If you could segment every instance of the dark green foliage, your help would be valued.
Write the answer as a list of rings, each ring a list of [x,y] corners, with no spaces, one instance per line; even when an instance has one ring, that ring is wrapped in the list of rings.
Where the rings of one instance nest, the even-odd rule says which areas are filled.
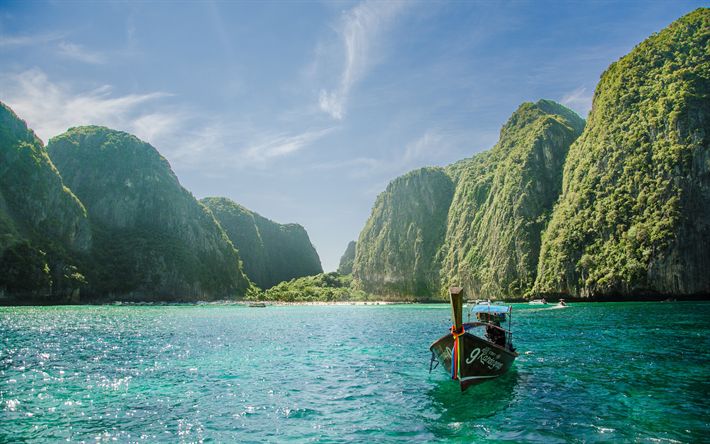
[[[7,300],[18,302],[64,302],[73,295],[80,286],[82,279],[73,278],[82,274],[75,267],[91,245],[91,237],[85,210],[77,198],[65,187],[59,174],[47,155],[42,143],[26,125],[9,107],[0,102],[0,275],[0,293],[4,293]]]
[[[448,217],[446,240],[435,257],[443,263],[441,289],[455,283],[466,287],[470,295],[481,297],[518,296],[533,293],[563,293],[578,296],[626,295],[639,293],[710,294],[710,174],[709,123],[710,105],[710,9],[698,9],[641,44],[605,72],[596,91],[592,113],[581,137],[567,150],[583,128],[583,121],[568,109],[549,101],[522,105],[503,128],[495,149],[446,168],[456,187]],[[400,292],[410,291],[421,274],[403,273],[402,263],[411,264],[410,240],[404,236],[414,215],[396,212],[386,193],[379,200],[363,232],[371,243],[358,245],[355,267],[357,284],[381,294],[392,292],[382,282],[397,283]],[[358,262],[376,256],[397,256],[383,261]],[[376,235],[391,228],[399,234]],[[408,275],[410,280],[402,283],[402,275]]]
[[[304,276],[315,275],[323,272],[319,257],[304,228],[297,224],[279,224],[263,217],[226,198],[210,197],[200,201],[210,209],[238,251],[244,263],[244,269],[248,277],[261,288],[269,288],[281,282]]]
[[[550,101],[542,100],[536,103],[525,103],[513,114],[501,131],[500,142],[491,150],[454,164],[445,169],[427,169],[415,171],[393,181],[378,198],[371,216],[361,234],[356,254],[354,274],[358,287],[379,295],[413,295],[421,299],[431,299],[443,294],[451,284],[463,285],[471,296],[494,297],[518,295],[531,289],[534,282],[541,234],[560,191],[562,166],[569,146],[582,131],[585,122],[569,109]]]
[[[535,291],[542,293],[565,293],[584,296],[592,296],[654,292],[673,294],[710,293],[710,118],[710,9],[698,9],[640,44],[629,54],[610,66],[603,75],[595,92],[593,107],[584,133],[571,148],[564,170],[563,192],[544,238]]]
[[[610,66],[600,80],[587,126],[575,113],[549,100],[522,104],[501,130],[500,140],[492,150],[443,168],[424,168],[395,179],[379,197],[356,245],[348,246],[338,271],[353,273],[353,278],[332,273],[296,279],[277,285],[266,293],[266,299],[294,301],[329,301],[368,298],[362,290],[388,297],[430,299],[452,284],[463,285],[473,297],[496,297],[540,293],[561,293],[579,296],[627,295],[637,293],[710,294],[710,121],[710,9],[700,8],[637,46],[630,54]],[[49,149],[62,178],[34,133],[5,105],[0,104],[0,297],[53,302],[75,300],[79,288],[91,295],[135,299],[211,299],[255,294],[232,242],[242,251],[247,273],[265,289],[280,281],[322,272],[318,257],[302,226],[276,224],[225,199],[205,199],[231,238],[231,242],[210,211],[183,189],[164,158],[152,147],[127,134],[98,127],[75,128],[51,141]]]
[[[313,276],[304,277],[281,283],[273,287],[257,298],[260,300],[290,302],[328,302],[351,301],[362,301],[371,300],[372,296],[365,293],[359,290],[352,288],[352,277],[347,275],[342,275],[335,273],[323,273]]]
[[[47,291],[51,286],[51,279],[45,253],[33,247],[26,241],[20,241],[5,249],[0,257],[0,287],[12,295],[31,295]]]
[[[339,265],[337,272],[342,275],[347,275],[352,273],[356,252],[356,241],[350,241],[345,251],[340,260]]]
[[[541,100],[536,103],[523,103],[501,130],[499,141],[492,150],[449,167],[450,174],[457,179],[457,186],[449,212],[446,242],[441,253],[443,263],[442,290],[453,284],[464,286],[470,296],[492,298],[521,295],[531,290],[535,279],[541,234],[560,192],[562,167],[570,145],[580,135],[585,122],[572,111],[554,102]]]
[[[91,266],[87,273],[88,291],[92,296],[113,299],[168,300],[220,299],[244,296],[251,284],[242,271],[238,254],[211,213],[180,185],[168,163],[153,147],[126,133],[95,126],[74,128],[50,141],[48,151],[67,184],[86,206],[94,235]]]
[[[439,280],[439,262],[436,256],[444,240],[447,214],[454,190],[454,183],[442,168],[424,168],[409,173],[392,181],[384,192],[379,195],[373,208],[372,213],[360,235],[357,245],[353,273],[358,288],[370,293],[386,296],[413,296],[425,299],[438,292]]]

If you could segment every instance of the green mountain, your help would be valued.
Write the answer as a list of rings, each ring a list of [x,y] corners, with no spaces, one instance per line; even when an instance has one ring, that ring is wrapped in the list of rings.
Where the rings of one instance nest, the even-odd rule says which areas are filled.
[[[354,268],[355,286],[369,292],[387,296],[394,294],[430,299],[454,283],[465,286],[470,296],[498,297],[530,291],[534,283],[541,235],[560,192],[562,167],[569,147],[583,129],[585,121],[568,109],[549,100],[522,104],[502,128],[499,142],[489,151],[456,163],[446,168],[427,168],[415,171],[394,180],[378,198],[358,242]]]
[[[353,271],[356,287],[368,293],[386,296],[414,296],[426,299],[438,291],[440,262],[436,256],[445,238],[447,214],[454,192],[454,183],[442,168],[423,168],[409,173],[392,181],[383,193],[378,196],[370,216],[358,239]]]
[[[243,296],[251,286],[241,267],[238,254],[224,232],[209,211],[181,186],[167,161],[150,145],[129,134],[95,126],[72,128],[63,134],[50,140],[47,149],[64,180],[86,207],[93,235],[93,247],[91,251],[91,267],[87,269],[88,291],[94,297],[135,300],[210,300]]]
[[[338,268],[337,273],[343,275],[347,275],[352,274],[353,266],[355,258],[356,252],[356,241],[350,241],[344,253],[341,257]]]
[[[199,204],[179,183],[167,162],[153,147],[128,134],[95,126],[75,128],[51,140],[47,148],[8,107],[0,103],[0,302],[53,303],[75,301],[80,297],[139,300],[212,299],[244,296],[253,286],[247,275],[265,289],[289,278],[268,297],[295,298],[293,291],[306,291],[311,299],[361,298],[366,292],[385,297],[431,299],[452,284],[463,285],[473,297],[499,297],[538,294],[561,294],[588,297],[657,293],[673,295],[710,294],[710,59],[710,9],[701,7],[640,44],[601,75],[587,124],[564,106],[545,100],[521,105],[501,130],[499,142],[490,150],[444,168],[422,168],[395,179],[378,198],[356,244],[349,244],[338,271],[352,273],[352,277],[322,274],[312,278],[291,279],[322,272],[320,261],[302,226],[277,224],[226,199],[210,198]]]
[[[210,209],[238,251],[244,263],[244,269],[248,277],[261,288],[269,288],[281,282],[304,276],[316,275],[323,272],[318,254],[312,244],[305,229],[299,224],[279,224],[261,216],[226,198],[210,197],[200,201]]]
[[[610,66],[602,76],[594,95],[593,105],[585,131],[570,150],[564,170],[563,192],[544,237],[535,290],[541,293],[560,293],[584,296],[612,295],[655,292],[673,294],[710,293],[710,147],[710,9],[704,8],[688,14],[634,48],[629,54]]]
[[[554,293],[581,296],[614,296],[655,293],[678,295],[710,293],[710,150],[708,146],[710,105],[710,9],[696,10],[642,43],[602,74],[587,125],[568,109],[549,101],[523,104],[502,128],[499,142],[492,150],[448,166],[444,172],[455,190],[451,198],[441,191],[436,200],[441,204],[451,201],[447,210],[426,204],[433,194],[430,176],[419,171],[395,180],[377,200],[371,216],[361,234],[354,266],[355,286],[379,294],[435,294],[453,283],[465,286],[471,296],[496,297]]]
[[[445,244],[442,249],[442,289],[454,283],[465,287],[470,296],[499,298],[510,295],[521,295],[531,290],[535,280],[542,231],[548,222],[553,207],[561,191],[562,169],[570,145],[582,132],[584,121],[569,109],[550,101],[541,100],[536,103],[525,103],[518,108],[501,130],[499,142],[490,151],[451,167],[452,173],[457,179],[457,185],[448,216]]]
[[[0,299],[5,301],[51,303],[77,299],[79,290],[84,282],[83,271],[77,268],[78,258],[87,252],[91,245],[91,237],[85,209],[76,197],[63,183],[61,177],[48,156],[43,144],[27,126],[9,107],[0,102]]]

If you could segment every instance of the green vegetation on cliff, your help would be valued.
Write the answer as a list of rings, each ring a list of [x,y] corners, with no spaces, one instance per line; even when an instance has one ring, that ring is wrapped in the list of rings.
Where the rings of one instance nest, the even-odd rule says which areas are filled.
[[[368,220],[359,237],[353,269],[356,287],[367,292],[385,296],[412,296],[430,299],[431,295],[438,292],[440,263],[437,254],[444,240],[447,216],[454,190],[453,181],[442,168],[424,168],[409,173],[392,181],[384,192],[379,195]]]
[[[339,262],[339,266],[337,271],[339,274],[346,275],[352,274],[353,266],[355,258],[356,252],[356,242],[354,241],[349,242],[347,247]]]
[[[379,197],[358,242],[354,270],[357,287],[379,295],[414,296],[430,300],[454,283],[465,286],[470,296],[497,297],[530,291],[534,282],[541,234],[560,191],[562,165],[570,145],[582,131],[585,122],[569,109],[550,101],[542,100],[536,103],[525,103],[512,115],[501,131],[500,141],[492,150],[454,164],[446,169],[432,168],[415,171],[393,181]]]
[[[352,288],[352,277],[332,272],[334,273],[323,273],[313,276],[308,276],[281,283],[271,288],[257,298],[260,300],[271,301],[294,302],[328,302],[351,301],[362,301],[371,300],[371,296],[362,291]]]
[[[329,301],[367,298],[369,293],[394,299],[432,299],[453,283],[464,286],[471,297],[499,297],[549,293],[588,296],[630,295],[643,293],[710,294],[710,46],[710,9],[701,7],[640,44],[602,75],[587,124],[566,107],[547,100],[522,104],[501,129],[499,142],[490,150],[444,168],[422,168],[395,179],[377,199],[356,244],[351,242],[342,259],[338,273],[323,274],[319,258],[302,226],[277,224],[226,199],[208,198],[201,204],[180,185],[167,162],[153,147],[128,134],[96,126],[75,128],[51,140],[47,148],[8,107],[0,103],[0,301],[75,302],[79,296],[141,300],[185,300],[230,298],[256,294],[247,275],[265,289],[267,300]]]
[[[416,294],[440,291],[454,283],[465,286],[472,297],[496,297],[554,293],[581,296],[633,295],[642,293],[687,294],[710,294],[710,132],[710,10],[702,7],[642,43],[604,73],[595,93],[593,107],[587,124],[569,110],[550,101],[523,104],[503,127],[499,143],[490,151],[456,163],[445,169],[455,187],[447,217],[444,242],[438,247],[431,241],[426,254],[411,254],[412,232],[426,226],[432,239],[439,239],[442,210],[435,212],[419,202],[427,199],[426,187],[404,187],[397,178],[378,199],[361,236],[354,266],[356,285],[379,294]],[[420,283],[425,273],[413,272],[416,261],[429,264],[430,277],[440,270],[440,284]]]
[[[323,272],[319,257],[304,228],[297,224],[279,224],[261,216],[226,198],[210,197],[200,201],[210,209],[238,251],[244,263],[244,269],[248,277],[261,288],[269,288],[280,282],[304,276],[316,275]]]
[[[441,287],[445,289],[452,284],[463,285],[471,296],[496,298],[521,295],[531,291],[535,278],[542,233],[561,190],[562,169],[569,147],[582,131],[585,122],[572,111],[554,102],[541,100],[536,103],[525,103],[518,108],[501,130],[499,141],[493,149],[469,160],[452,165],[450,174],[458,179],[455,193],[449,210],[445,243],[442,249],[443,268]]]
[[[50,141],[47,149],[65,182],[79,198],[87,210],[94,241],[91,253],[91,267],[87,269],[88,291],[92,296],[116,299],[157,300],[210,300],[244,296],[251,284],[242,271],[238,254],[224,232],[209,211],[181,186],[166,160],[150,145],[129,134],[95,126],[73,128]]]
[[[78,259],[91,247],[91,236],[84,207],[70,190],[65,187],[59,174],[49,158],[43,144],[27,126],[9,107],[0,102],[0,296],[18,302],[64,302],[76,298],[84,280],[82,273],[77,267]]]
[[[571,148],[564,170],[563,193],[544,237],[535,291],[543,293],[560,293],[588,296],[657,292],[671,294],[710,293],[710,76],[710,9],[703,8],[690,13],[640,44],[629,54],[610,66],[603,75],[595,92],[593,106],[585,132]]]

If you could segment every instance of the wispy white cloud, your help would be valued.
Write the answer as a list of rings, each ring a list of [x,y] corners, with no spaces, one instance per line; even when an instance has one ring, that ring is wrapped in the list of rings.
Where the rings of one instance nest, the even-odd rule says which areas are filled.
[[[368,177],[372,180],[384,181],[385,185],[391,180],[411,170],[428,166],[438,166],[443,167],[460,160],[477,154],[492,147],[499,136],[498,131],[479,129],[463,129],[449,128],[437,126],[427,129],[419,135],[413,138],[401,148],[392,152],[387,156],[353,174],[354,177]]]
[[[406,145],[403,160],[408,163],[415,161],[428,160],[434,158],[439,157],[442,152],[448,148],[448,145],[444,139],[443,135],[437,130],[427,130],[422,136]]]
[[[580,87],[566,94],[560,99],[560,103],[573,109],[583,117],[586,117],[590,110],[591,110],[593,98],[593,92],[588,92],[587,87]]]
[[[170,151],[165,153],[172,161],[186,169],[199,169],[219,162],[222,168],[228,167],[231,162],[227,157],[230,153],[227,142],[235,140],[232,126],[226,126],[216,120],[198,125],[183,125],[183,131],[177,131],[169,138],[163,141],[164,147]],[[185,132],[186,127],[191,129]]]
[[[0,48],[7,48],[39,45],[48,43],[59,40],[64,36],[60,34],[40,34],[38,35],[0,35]]]
[[[483,132],[475,132],[447,131],[441,128],[431,128],[398,149],[381,152],[381,156],[365,157],[366,156],[316,163],[304,167],[310,170],[316,171],[335,172],[351,179],[366,179],[386,184],[392,179],[411,170],[425,166],[443,166],[472,154],[466,150],[471,147],[471,143],[475,142],[486,148],[490,147],[497,134],[490,135]]]
[[[101,125],[131,133],[152,144],[176,166],[184,170],[198,170],[222,172],[248,167],[262,168],[279,159],[296,154],[332,132],[335,128],[306,129],[276,132],[246,123],[238,123],[223,116],[212,116],[167,102],[172,95],[164,92],[152,92],[141,94],[116,95],[109,85],[78,93],[68,86],[51,81],[42,70],[32,69],[21,73],[0,75],[0,100],[6,103],[45,141],[64,132],[70,127],[84,125]]]
[[[320,89],[319,100],[320,109],[339,121],[345,116],[346,107],[351,91],[355,84],[363,78],[373,63],[372,50],[374,41],[379,38],[386,28],[398,14],[404,9],[405,3],[401,1],[381,1],[367,0],[354,7],[343,15],[338,31],[342,40],[342,44],[344,63],[343,69],[336,86],[330,90]]]
[[[106,57],[101,53],[89,50],[81,45],[63,41],[58,43],[58,54],[63,57],[73,59],[84,63],[93,64],[102,64],[106,62]]]
[[[420,135],[406,144],[402,152],[398,166],[405,171],[414,168],[424,166],[445,166],[459,160],[476,154],[493,146],[498,137],[499,132],[481,129],[454,129],[442,127],[433,127],[426,130]]]
[[[261,162],[275,158],[282,157],[296,152],[311,144],[317,140],[332,132],[333,128],[325,128],[327,129],[309,131],[294,135],[284,135],[280,134],[271,136],[249,147],[243,151],[249,159],[257,162]]]
[[[221,175],[225,172],[248,168],[264,169],[273,165],[276,161],[291,156],[308,147],[335,130],[335,128],[315,129],[307,129],[303,131],[283,132],[275,132],[270,129],[258,128],[246,123],[226,122],[223,117],[215,117],[199,122],[197,118],[187,126],[198,127],[188,132],[183,132],[165,144],[171,147],[167,156],[183,169],[209,171],[214,175]]]
[[[131,119],[128,126],[133,129],[129,130],[142,139],[157,145],[161,144],[167,141],[169,137],[173,137],[177,135],[182,127],[191,118],[183,112],[176,112],[158,111],[149,113],[138,115]]]
[[[371,157],[357,157],[357,158],[335,161],[322,162],[310,165],[310,170],[321,171],[344,170],[359,171],[365,169],[373,170],[380,168],[382,161]]]
[[[1,75],[0,80],[1,100],[7,103],[36,133],[44,141],[65,131],[72,126],[95,124],[131,132],[151,142],[160,136],[161,132],[168,132],[177,125],[180,118],[173,113],[165,111],[156,111],[146,106],[170,95],[163,92],[118,96],[112,95],[112,88],[107,85],[89,91],[76,93],[66,86],[51,81],[42,70],[32,69],[19,73]],[[148,120],[162,121],[160,133],[154,128],[148,131]]]

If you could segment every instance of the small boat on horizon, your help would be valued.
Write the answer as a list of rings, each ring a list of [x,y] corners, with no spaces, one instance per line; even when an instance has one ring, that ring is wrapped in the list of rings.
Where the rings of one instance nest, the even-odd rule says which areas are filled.
[[[248,302],[248,307],[253,308],[262,308],[266,307],[266,304],[262,302],[250,302],[249,304]]]
[[[547,302],[545,298],[541,298],[543,299],[534,299],[528,302],[528,304],[533,305],[547,305]]]
[[[431,353],[430,372],[440,364],[450,374],[452,379],[458,380],[462,392],[472,385],[481,383],[499,376],[508,371],[518,354],[513,347],[510,327],[511,323],[512,307],[507,305],[493,305],[489,302],[485,303],[477,303],[469,308],[469,321],[472,314],[476,316],[476,321],[463,323],[463,288],[453,286],[450,291],[453,324],[449,333],[441,337],[430,346]],[[507,319],[509,328],[501,326]]]

